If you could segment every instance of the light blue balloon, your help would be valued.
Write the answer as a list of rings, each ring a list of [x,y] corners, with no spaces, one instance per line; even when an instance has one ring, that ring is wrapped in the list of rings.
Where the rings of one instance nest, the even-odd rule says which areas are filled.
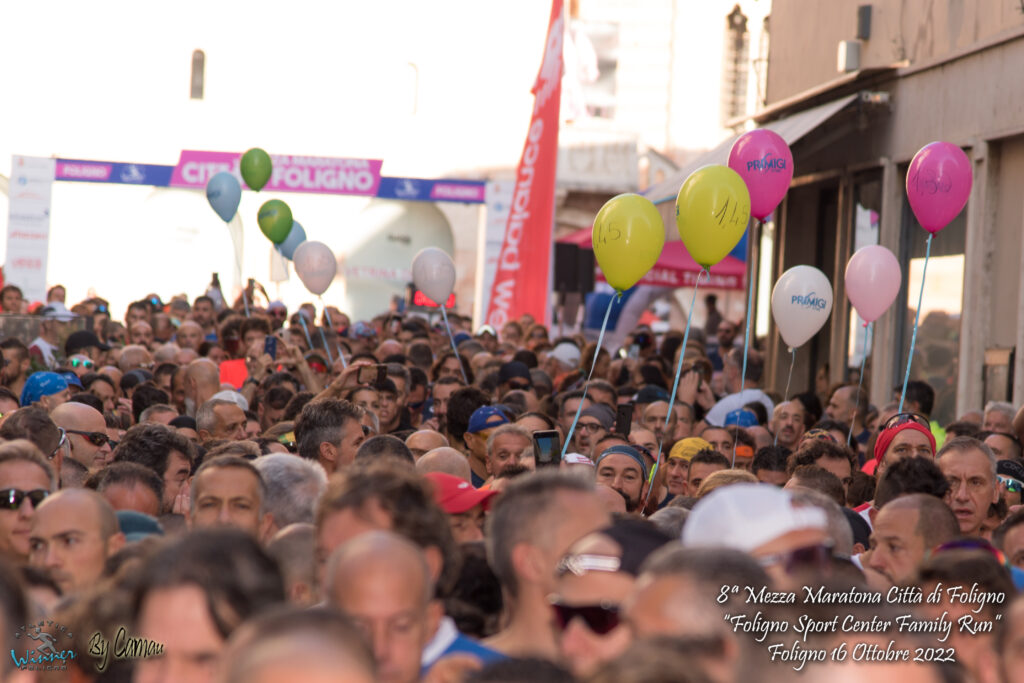
[[[214,175],[208,182],[206,188],[206,196],[214,211],[226,222],[230,222],[235,215],[239,206],[242,192],[240,183],[233,175],[225,170]]]
[[[294,252],[297,247],[307,239],[304,229],[298,221],[293,221],[291,229],[286,239],[275,247],[279,253],[289,260],[293,259]]]

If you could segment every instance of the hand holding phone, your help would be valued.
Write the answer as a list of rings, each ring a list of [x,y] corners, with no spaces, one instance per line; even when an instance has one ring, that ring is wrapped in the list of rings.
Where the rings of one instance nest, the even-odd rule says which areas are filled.
[[[532,436],[534,444],[535,459],[537,467],[553,466],[559,466],[561,459],[560,439],[558,430],[543,430],[533,432]]]
[[[274,335],[266,335],[264,342],[264,353],[269,355],[273,360],[277,360],[278,340]]]
[[[615,426],[615,432],[627,438],[630,434],[634,409],[634,404],[630,403],[620,404],[617,409],[617,414]]]

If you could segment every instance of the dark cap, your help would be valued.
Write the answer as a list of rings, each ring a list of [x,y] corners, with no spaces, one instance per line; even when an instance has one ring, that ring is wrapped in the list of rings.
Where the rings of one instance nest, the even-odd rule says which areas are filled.
[[[614,521],[611,526],[597,532],[614,540],[622,549],[620,571],[636,576],[641,566],[648,556],[656,550],[674,540],[656,527],[653,523],[643,519],[621,518]]]
[[[669,397],[668,393],[660,387],[653,385],[646,385],[638,391],[634,400],[635,404],[648,404],[660,401],[668,401]]]
[[[73,355],[86,348],[95,347],[102,351],[108,351],[111,347],[101,342],[94,332],[87,330],[79,330],[69,335],[65,343],[65,354],[69,356]]]
[[[512,361],[502,365],[499,371],[499,384],[506,383],[513,379],[524,379],[532,385],[532,379],[529,368],[524,363],[517,361]]]
[[[602,427],[606,430],[610,431],[615,421],[615,414],[610,407],[602,403],[596,403],[581,412],[581,416],[593,417],[599,421]]]
[[[180,415],[173,419],[168,423],[170,427],[179,428],[191,429],[197,432],[197,423],[195,418],[185,415]]]
[[[997,461],[997,473],[998,475],[1011,477],[1019,481],[1024,482],[1024,465],[1021,464],[1014,460],[1005,459]]]

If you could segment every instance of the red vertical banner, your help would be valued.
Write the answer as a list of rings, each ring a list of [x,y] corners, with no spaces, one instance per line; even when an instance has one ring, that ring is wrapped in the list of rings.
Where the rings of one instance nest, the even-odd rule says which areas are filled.
[[[550,277],[561,85],[563,65],[562,49],[564,36],[563,0],[553,0],[543,60],[533,90],[535,103],[527,136],[517,169],[515,188],[489,300],[486,322],[498,330],[506,322],[529,312],[537,321],[547,321],[550,297],[549,286]]]

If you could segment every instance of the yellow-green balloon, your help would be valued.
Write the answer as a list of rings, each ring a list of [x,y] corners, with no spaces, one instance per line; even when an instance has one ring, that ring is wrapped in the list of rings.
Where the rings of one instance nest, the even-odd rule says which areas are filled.
[[[618,291],[624,291],[634,286],[656,263],[662,251],[665,239],[665,230],[661,216],[654,204],[646,198],[636,194],[628,193],[611,198],[596,215],[592,230],[592,243],[595,256],[607,282]]]
[[[709,165],[694,171],[685,181],[679,191],[676,204],[676,222],[681,239],[692,257],[700,265],[708,268],[720,262],[738,243],[746,230],[750,215],[750,196],[744,180],[729,167],[718,165]]]
[[[261,230],[268,239],[275,244],[280,244],[287,238],[293,223],[292,213],[289,206],[281,200],[274,199],[266,202],[260,207],[258,214],[258,223]]]
[[[263,149],[254,148],[247,151],[242,155],[240,163],[240,172],[244,181],[249,188],[258,191],[262,189],[270,179],[272,172],[272,162],[270,157]]]

